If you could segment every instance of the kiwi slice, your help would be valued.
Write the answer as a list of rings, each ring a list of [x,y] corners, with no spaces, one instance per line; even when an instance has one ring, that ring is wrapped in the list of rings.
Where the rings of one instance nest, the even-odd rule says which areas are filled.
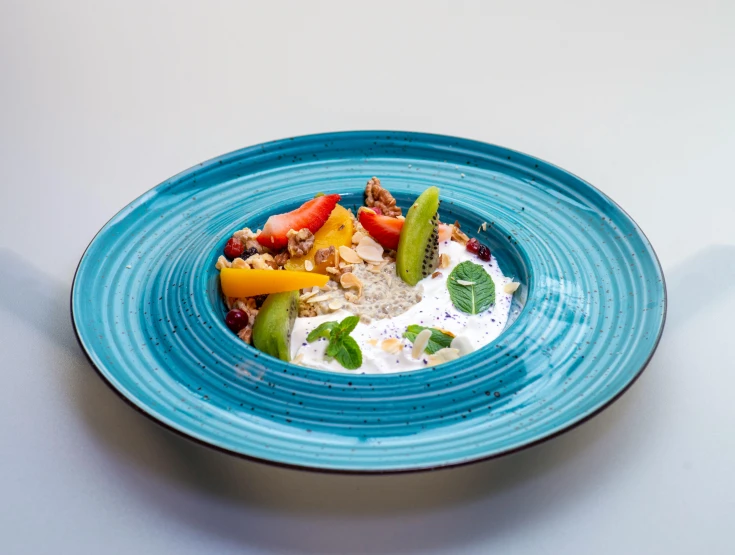
[[[434,272],[438,265],[438,225],[439,191],[438,187],[432,186],[425,190],[416,200],[407,212],[404,224],[401,230],[396,259],[397,271],[402,280],[410,285],[415,285],[423,278]]]
[[[252,337],[253,345],[259,350],[285,361],[290,361],[290,351],[289,347],[291,333],[298,310],[299,291],[289,291],[269,294],[260,309],[253,324]]]

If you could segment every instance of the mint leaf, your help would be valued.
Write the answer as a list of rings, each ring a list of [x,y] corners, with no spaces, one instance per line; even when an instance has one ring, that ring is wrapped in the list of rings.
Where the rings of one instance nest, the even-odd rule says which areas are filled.
[[[325,356],[336,359],[344,368],[351,370],[359,368],[362,364],[362,354],[360,348],[355,339],[348,334],[355,329],[359,321],[359,316],[350,316],[340,322],[334,321],[324,322],[308,334],[307,339],[309,343],[323,337],[330,339],[325,352]]]
[[[495,301],[495,286],[493,280],[482,266],[469,261],[464,261],[456,266],[447,279],[447,287],[453,304],[460,311],[471,314],[476,314],[486,311]]]
[[[403,337],[414,343],[417,335],[425,329],[429,329],[432,334],[424,351],[429,354],[433,354],[437,351],[443,348],[449,347],[454,337],[436,328],[429,328],[418,325],[409,325],[403,335]]]
[[[342,334],[348,334],[352,332],[355,328],[359,322],[359,317],[354,315],[344,318],[339,324],[339,329]]]
[[[333,329],[339,325],[337,321],[329,321],[321,324],[316,328],[309,333],[307,337],[307,342],[311,342],[315,341],[320,338],[329,338],[331,334]]]
[[[337,342],[333,356],[345,369],[352,370],[359,368],[362,364],[362,354],[360,348],[355,339],[348,335],[342,337],[341,341]]]

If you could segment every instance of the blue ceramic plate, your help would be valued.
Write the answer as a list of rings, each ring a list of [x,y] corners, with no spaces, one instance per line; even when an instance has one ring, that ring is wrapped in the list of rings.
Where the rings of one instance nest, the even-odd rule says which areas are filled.
[[[637,225],[613,201],[579,178],[539,159],[500,147],[452,137],[416,133],[371,131],[334,133],[293,138],[245,148],[194,167],[153,188],[117,214],[95,237],[79,264],[72,288],[72,318],[81,345],[104,380],[137,409],[169,428],[208,445],[238,455],[284,465],[345,472],[396,472],[451,466],[502,455],[550,438],[588,419],[620,396],[640,374],[656,349],[664,324],[666,297],[662,271],[651,246]],[[426,186],[439,185],[443,200],[440,219],[459,222],[474,234],[482,222],[490,223],[480,238],[489,245],[503,270],[523,284],[517,295],[519,315],[495,342],[455,362],[404,374],[381,375],[335,374],[283,363],[246,345],[225,328],[215,261],[234,230],[261,226],[270,214],[291,210],[318,192],[342,194],[344,205],[360,205],[366,180],[377,175],[406,208]]]

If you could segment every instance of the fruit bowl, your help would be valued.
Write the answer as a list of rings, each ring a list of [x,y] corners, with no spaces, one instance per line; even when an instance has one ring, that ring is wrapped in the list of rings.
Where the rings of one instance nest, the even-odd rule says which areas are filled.
[[[304,136],[246,148],[203,163],[162,183],[124,208],[96,236],[81,259],[72,288],[72,319],[81,346],[102,378],[131,405],[171,430],[228,453],[282,465],[341,472],[402,472],[458,465],[505,454],[557,435],[598,413],[631,386],[652,356],[663,329],[666,301],[663,274],[649,242],[637,226],[616,204],[586,182],[546,162],[505,148],[457,138],[416,133],[366,131]],[[487,228],[481,234],[505,272],[522,283],[513,320],[495,342],[465,357],[433,368],[389,375],[337,374],[291,365],[254,350],[226,329],[215,261],[234,229],[261,226],[271,214],[291,210],[318,192],[342,194],[344,206],[360,205],[365,180],[378,174],[405,208],[428,185],[441,187],[443,221],[458,221],[467,229]]]

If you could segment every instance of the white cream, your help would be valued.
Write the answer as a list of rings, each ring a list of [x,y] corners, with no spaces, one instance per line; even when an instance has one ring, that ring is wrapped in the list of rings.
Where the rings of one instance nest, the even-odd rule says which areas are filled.
[[[362,349],[363,363],[358,370],[346,370],[337,361],[325,359],[326,340],[322,339],[308,344],[305,337],[322,322],[341,320],[352,314],[348,311],[340,310],[323,316],[297,318],[291,336],[291,356],[293,361],[305,366],[339,372],[374,374],[401,372],[423,368],[432,364],[431,359],[427,354],[416,360],[412,356],[412,343],[401,336],[411,324],[444,329],[467,339],[475,350],[489,343],[501,334],[508,319],[512,296],[504,291],[505,284],[512,281],[503,275],[494,257],[487,263],[465,250],[464,246],[456,242],[447,241],[440,244],[440,252],[450,255],[450,267],[436,270],[442,274],[434,279],[430,276],[421,281],[424,293],[421,301],[402,314],[388,319],[374,320],[368,324],[360,322],[351,334]],[[446,284],[447,278],[456,265],[466,260],[470,260],[483,266],[494,281],[496,298],[495,303],[490,309],[480,314],[470,315],[459,311],[452,304]],[[382,340],[393,338],[401,340],[402,349],[396,354],[384,350],[381,346]]]

